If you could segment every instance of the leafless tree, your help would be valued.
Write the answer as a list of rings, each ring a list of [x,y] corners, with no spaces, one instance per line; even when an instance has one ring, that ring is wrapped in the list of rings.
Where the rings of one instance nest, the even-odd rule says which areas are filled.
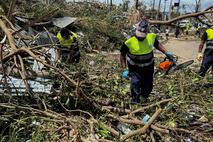
[[[157,19],[159,19],[159,16],[161,4],[161,0],[159,0],[158,8],[157,13]]]
[[[202,0],[194,0],[196,1],[195,12],[199,12],[200,11],[201,1]]]
[[[139,1],[137,0],[135,0],[135,8],[138,9],[139,5]]]

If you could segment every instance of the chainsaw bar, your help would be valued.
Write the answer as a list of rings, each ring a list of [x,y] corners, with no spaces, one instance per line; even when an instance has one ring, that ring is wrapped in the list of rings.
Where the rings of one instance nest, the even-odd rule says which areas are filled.
[[[192,64],[194,61],[195,60],[190,60],[188,61],[187,61],[183,63],[176,65],[172,67],[170,68],[172,69],[169,69],[168,73],[171,73],[177,70],[185,68]]]

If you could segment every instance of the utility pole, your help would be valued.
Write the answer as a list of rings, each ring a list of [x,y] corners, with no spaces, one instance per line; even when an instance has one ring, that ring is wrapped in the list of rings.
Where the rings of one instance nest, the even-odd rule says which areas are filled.
[[[112,9],[112,2],[113,4],[112,0],[110,0],[110,12]]]
[[[153,5],[152,12],[153,10],[152,16],[154,20],[155,11],[154,13],[155,9],[155,0],[153,0]]]
[[[139,5],[138,0],[136,0],[135,4],[135,8],[138,9],[138,3]]]
[[[10,3],[9,11],[8,12],[7,17],[10,21],[11,20],[13,12],[14,12],[16,5],[16,1],[18,0],[12,0]]]
[[[177,10],[177,14],[179,14],[180,8],[180,0],[178,0],[178,5],[179,3]]]
[[[173,0],[170,0],[169,13],[169,19],[171,19],[172,6],[172,4]]]
[[[202,11],[201,10],[201,0],[199,0],[198,3],[198,12]]]
[[[159,16],[161,4],[161,0],[159,0],[159,3],[157,13],[157,18],[159,21]]]
[[[166,10],[165,12],[166,8],[166,1],[168,0],[164,0],[164,9],[163,13],[164,17],[164,20],[166,20]]]
[[[201,0],[197,0],[199,1],[196,0],[196,2],[195,12],[200,12],[201,8],[200,10],[201,6]]]

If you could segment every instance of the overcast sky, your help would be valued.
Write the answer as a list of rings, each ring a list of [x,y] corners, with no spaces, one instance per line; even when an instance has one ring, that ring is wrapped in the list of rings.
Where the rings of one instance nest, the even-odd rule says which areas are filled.
[[[193,9],[194,10],[195,1],[197,0],[180,0],[181,5],[185,4],[188,12],[189,12]],[[213,5],[213,0],[201,0],[201,9],[204,9],[212,5]],[[147,4],[145,5],[150,5],[151,7],[151,5],[153,1],[154,0],[140,0],[138,1],[143,1]],[[113,3],[119,4],[122,3],[123,0],[113,0]],[[164,1],[166,0],[161,0],[161,6],[163,9],[164,5]],[[158,5],[158,1],[160,0],[155,0],[156,4],[155,2],[155,7],[159,6]],[[168,10],[169,1],[171,0],[167,0],[167,8]],[[107,0],[99,0],[102,2],[106,2]],[[131,3],[134,3],[135,0],[130,0]],[[178,2],[178,0],[173,0],[173,4],[175,2]],[[108,0],[109,1],[111,0]]]

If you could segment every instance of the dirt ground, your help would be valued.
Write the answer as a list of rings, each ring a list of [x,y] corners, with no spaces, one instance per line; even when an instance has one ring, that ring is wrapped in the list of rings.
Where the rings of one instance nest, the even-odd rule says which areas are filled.
[[[198,51],[198,49],[200,41],[199,39],[195,40],[196,39],[188,39],[188,40],[181,38],[183,39],[177,39],[173,38],[169,40],[163,45],[167,48],[165,49],[167,49],[179,57],[179,61],[184,61],[193,59],[195,62],[199,62],[196,59]]]

